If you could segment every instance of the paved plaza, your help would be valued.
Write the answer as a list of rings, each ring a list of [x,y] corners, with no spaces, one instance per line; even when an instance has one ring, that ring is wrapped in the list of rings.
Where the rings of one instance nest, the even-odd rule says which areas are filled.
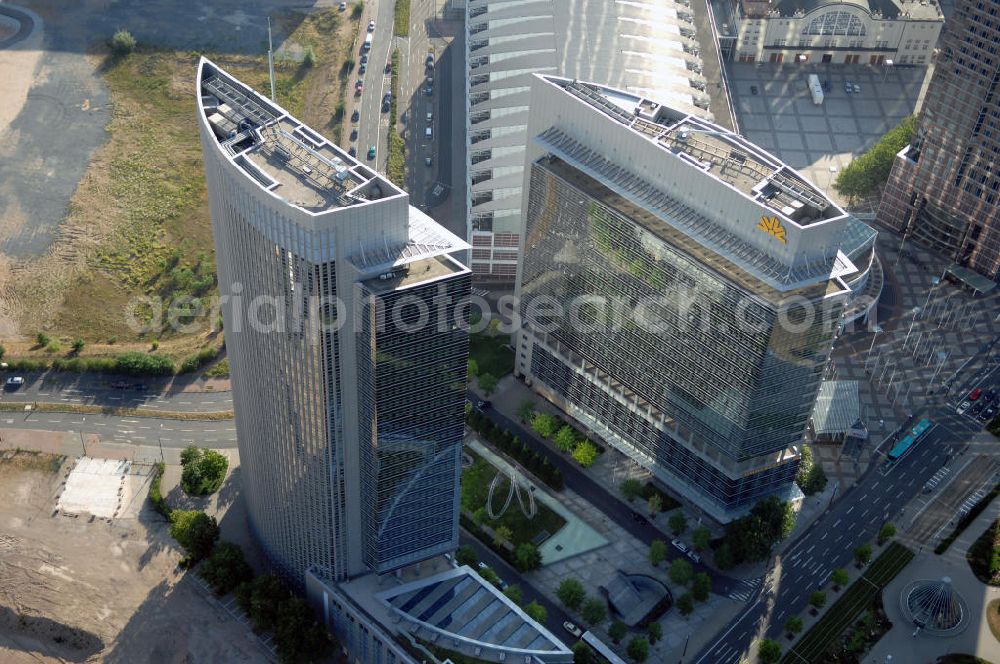
[[[740,132],[751,141],[775,154],[837,200],[831,185],[838,171],[875,142],[903,118],[914,113],[928,69],[920,67],[889,67],[809,65],[789,65],[728,63],[731,100],[737,114]],[[813,105],[807,86],[807,76],[814,73],[831,84],[822,105]],[[844,87],[846,80],[861,86],[861,93],[846,93]],[[753,95],[750,86],[755,86],[759,94]]]

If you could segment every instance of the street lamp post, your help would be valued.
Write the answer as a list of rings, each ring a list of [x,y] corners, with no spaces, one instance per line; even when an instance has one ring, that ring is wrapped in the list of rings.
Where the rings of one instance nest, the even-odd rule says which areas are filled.
[[[932,285],[928,292],[927,297],[925,300],[924,308],[926,308],[929,302],[931,295],[933,292],[935,287],[940,283],[940,279],[937,277],[932,277]]]
[[[903,343],[904,347],[906,346],[908,340],[914,326],[917,314],[920,312],[921,308],[919,307],[915,307],[911,310],[913,315],[911,320],[911,324],[909,328],[906,336]]]

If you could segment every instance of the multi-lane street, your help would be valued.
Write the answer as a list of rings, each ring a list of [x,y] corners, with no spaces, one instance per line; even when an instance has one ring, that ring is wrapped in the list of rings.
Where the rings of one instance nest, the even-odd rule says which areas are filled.
[[[386,68],[391,51],[393,39],[393,3],[386,0],[370,0],[366,4],[367,10],[362,17],[361,30],[366,31],[370,20],[375,20],[371,50],[365,54],[363,47],[365,32],[358,38],[358,50],[354,57],[357,63],[349,83],[349,94],[353,94],[358,80],[362,81],[363,87],[359,103],[355,107],[358,113],[358,120],[350,123],[351,131],[357,130],[357,138],[350,144],[356,147],[358,160],[372,166],[384,174],[387,160],[386,140],[389,114],[382,112],[382,101],[385,94],[390,91],[391,80]],[[360,64],[363,56],[367,56],[366,70],[364,74],[359,73]],[[375,146],[377,156],[372,160],[367,159],[370,146]]]

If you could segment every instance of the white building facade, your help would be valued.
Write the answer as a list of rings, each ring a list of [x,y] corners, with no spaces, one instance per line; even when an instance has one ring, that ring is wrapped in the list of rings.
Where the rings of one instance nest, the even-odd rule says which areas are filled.
[[[900,0],[773,0],[769,1],[741,0],[733,11],[739,15],[735,46],[732,50],[732,58],[741,62],[857,64],[883,65],[890,61],[897,65],[928,65],[944,22],[944,16],[935,0],[904,1]]]
[[[516,273],[522,202],[522,185],[530,77],[535,73],[552,74],[598,82],[662,100],[707,118],[708,101],[689,0],[653,2],[607,2],[595,0],[468,0],[466,21],[467,113],[467,196],[468,232],[472,244],[471,265],[475,278],[513,283]]]

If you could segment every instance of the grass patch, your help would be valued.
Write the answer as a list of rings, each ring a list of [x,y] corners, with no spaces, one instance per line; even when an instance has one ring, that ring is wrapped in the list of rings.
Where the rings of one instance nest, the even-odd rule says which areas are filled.
[[[230,373],[228,358],[224,358],[216,363],[203,373],[203,377],[208,378],[213,378],[228,377]]]
[[[491,520],[485,510],[490,484],[499,471],[487,461],[467,448],[465,452],[475,460],[471,467],[463,469],[461,484],[461,509],[471,515],[480,514],[482,524],[494,528],[502,525],[508,527],[512,532],[511,542],[515,545],[526,542],[531,543],[536,536],[546,530],[551,536],[565,525],[566,521],[548,507],[537,501],[537,513],[534,518],[528,519],[523,513],[515,496],[505,512],[496,520]],[[494,494],[494,510],[500,510],[506,497],[509,486],[509,478],[500,483]]]
[[[515,354],[508,346],[510,339],[507,335],[492,336],[484,331],[470,335],[470,356],[478,366],[479,375],[490,374],[498,379],[513,371]]]
[[[990,492],[976,503],[960,520],[949,536],[940,542],[935,548],[935,553],[939,555],[944,553],[950,546],[961,534],[989,505],[1000,493],[1000,484],[996,484]]]
[[[826,661],[823,656],[837,639],[880,594],[882,590],[913,558],[913,552],[897,542],[892,542],[880,556],[872,563],[864,574],[852,584],[789,652],[780,660],[782,664],[796,664],[803,661],[811,662]]]
[[[391,94],[389,116],[388,152],[386,173],[391,182],[400,187],[405,187],[405,166],[406,148],[404,138],[397,132],[396,127],[399,92],[399,49],[394,49],[391,54],[390,64],[391,68],[391,85],[390,90]]]
[[[1000,586],[1000,520],[995,520],[969,548],[967,552],[967,560],[972,570],[978,579],[984,583],[993,586]]]
[[[35,471],[52,474],[58,472],[65,458],[64,456],[51,454],[30,450],[24,450],[19,448],[0,453],[0,466],[16,470]]]
[[[410,0],[396,0],[394,7],[394,35],[404,37],[409,35],[410,7]]]

